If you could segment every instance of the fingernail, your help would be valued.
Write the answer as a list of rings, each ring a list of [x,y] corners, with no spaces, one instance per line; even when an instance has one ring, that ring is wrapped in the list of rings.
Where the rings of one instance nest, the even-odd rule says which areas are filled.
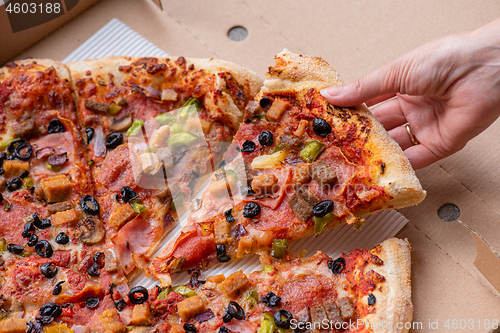
[[[341,91],[341,87],[331,87],[320,90],[320,93],[323,97],[328,98],[334,97],[338,95]]]

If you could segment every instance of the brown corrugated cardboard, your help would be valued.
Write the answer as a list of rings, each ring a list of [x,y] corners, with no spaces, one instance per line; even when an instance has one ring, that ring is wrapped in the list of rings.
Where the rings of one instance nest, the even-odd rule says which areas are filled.
[[[189,2],[162,1],[163,12],[150,0],[103,0],[17,57],[46,57],[60,60],[112,18],[116,17],[169,53],[194,57],[215,57],[233,61],[263,74],[273,62],[273,56],[285,47],[293,51],[323,57],[335,67],[344,79],[350,80],[374,70],[397,57],[428,41],[451,33],[474,29],[500,16],[500,3],[492,0],[470,1],[458,0],[430,1],[367,1],[267,1],[263,0],[222,2],[213,0],[193,0]],[[457,204],[461,211],[460,219],[481,235],[498,251],[500,247],[500,198],[498,163],[500,156],[496,151],[500,145],[495,135],[500,129],[500,122],[496,122],[485,132],[473,140],[460,152],[455,155],[417,172],[429,196],[418,206],[400,210],[411,221],[397,236],[408,238],[412,246],[412,278],[415,324],[414,332],[447,332],[460,331],[460,320],[466,320],[465,332],[491,332],[486,322],[500,319],[500,300],[497,292],[474,265],[476,248],[469,231],[457,222],[445,222],[438,217],[437,211],[445,203]],[[244,26],[248,31],[248,38],[238,42],[229,39],[226,32],[234,26]]]
[[[6,10],[8,3],[0,5],[0,64],[4,64],[8,60],[44,37],[65,23],[69,21],[78,15],[98,0],[74,0],[62,7],[67,9],[64,14],[52,20],[32,28],[14,33]],[[28,11],[34,10],[31,6],[35,2],[26,0],[25,4],[30,6],[25,6],[24,10]],[[29,14],[29,12],[25,14],[24,21],[31,21],[30,15],[35,15],[35,17],[40,17],[40,13]],[[40,10],[39,4],[35,4],[35,12]],[[37,1],[41,4],[43,2]]]

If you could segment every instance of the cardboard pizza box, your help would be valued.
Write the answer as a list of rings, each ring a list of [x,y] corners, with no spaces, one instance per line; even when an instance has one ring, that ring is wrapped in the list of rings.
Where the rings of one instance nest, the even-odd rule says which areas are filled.
[[[273,62],[273,56],[285,47],[294,52],[323,57],[348,81],[368,73],[428,41],[452,33],[474,29],[500,17],[500,4],[492,0],[469,1],[461,0],[430,1],[386,0],[375,3],[367,0],[355,1],[324,1],[248,0],[225,2],[213,0],[193,0],[189,2],[160,1],[163,10],[150,0],[103,0],[98,3],[16,57],[43,57],[61,60],[111,19],[118,18],[169,54],[193,57],[212,57],[233,61],[263,74]],[[412,283],[414,310],[413,332],[493,332],[500,317],[500,298],[497,290],[499,274],[495,274],[495,253],[484,244],[483,239],[500,253],[500,174],[498,168],[500,142],[496,135],[500,129],[500,122],[496,121],[489,129],[473,140],[459,153],[416,172],[429,195],[421,205],[400,210],[411,222],[396,236],[408,239],[412,245]],[[232,40],[227,36],[230,29],[238,26],[246,28],[247,37],[239,41]],[[236,39],[242,39],[241,29],[237,29]],[[475,243],[479,245],[478,259]],[[476,232],[475,237],[466,226]]]

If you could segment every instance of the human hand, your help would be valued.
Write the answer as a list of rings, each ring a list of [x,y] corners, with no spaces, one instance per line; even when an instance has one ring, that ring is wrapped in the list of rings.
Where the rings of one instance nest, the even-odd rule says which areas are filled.
[[[340,106],[353,106],[365,102],[369,107],[382,102],[370,110],[384,126],[389,133],[401,147],[415,169],[421,168],[448,156],[463,148],[468,141],[486,129],[500,114],[500,19],[474,31],[445,37],[428,43],[401,57],[370,74],[343,86],[323,89],[321,93],[330,103]],[[421,143],[414,146],[404,125],[408,123],[416,138]]]

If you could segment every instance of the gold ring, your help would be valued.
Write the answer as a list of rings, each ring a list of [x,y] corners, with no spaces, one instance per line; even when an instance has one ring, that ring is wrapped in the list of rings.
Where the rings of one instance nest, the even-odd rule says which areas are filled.
[[[410,139],[413,145],[418,145],[421,143],[418,140],[415,136],[408,123],[407,123],[404,125],[406,129]]]

